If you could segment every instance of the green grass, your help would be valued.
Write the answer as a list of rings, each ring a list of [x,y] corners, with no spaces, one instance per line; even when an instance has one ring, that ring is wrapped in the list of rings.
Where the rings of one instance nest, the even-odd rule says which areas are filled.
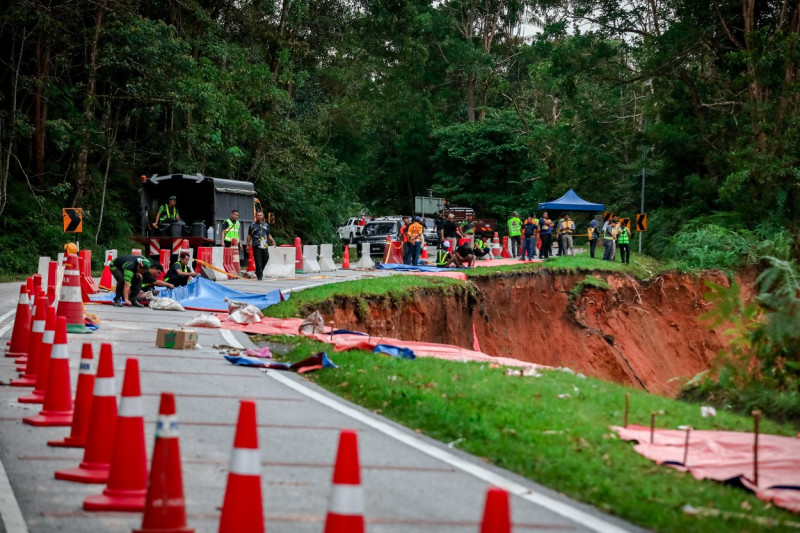
[[[477,262],[478,268],[466,271],[468,278],[475,277],[485,277],[500,273],[520,271],[534,271],[543,269],[549,271],[570,273],[591,271],[604,272],[617,272],[629,274],[639,279],[649,279],[660,273],[670,269],[668,265],[664,265],[652,257],[640,254],[632,254],[630,265],[617,262],[604,261],[599,258],[591,258],[586,252],[575,256],[569,256],[553,257],[541,263],[522,263],[514,265],[483,267]]]
[[[352,297],[362,299],[377,296],[389,296],[403,302],[409,298],[409,289],[419,289],[446,290],[456,288],[463,289],[464,285],[462,281],[446,278],[427,276],[405,275],[397,275],[371,278],[324,285],[311,288],[291,294],[290,299],[267,308],[263,311],[269,316],[281,318],[300,316],[304,316],[309,308],[331,300],[335,297]]]
[[[579,500],[584,501],[641,526],[662,532],[788,530],[800,526],[800,517],[760,501],[749,491],[710,481],[697,481],[690,475],[656,465],[633,451],[631,443],[621,441],[608,426],[622,425],[625,393],[630,393],[630,422],[648,425],[651,411],[658,411],[657,426],[668,429],[687,424],[699,429],[753,430],[751,420],[721,411],[715,418],[701,418],[699,405],[665,398],[605,382],[557,371],[544,372],[540,378],[506,376],[503,368],[493,369],[484,364],[452,362],[426,358],[404,360],[358,351],[334,354],[329,346],[306,339],[273,336],[272,341],[288,344],[294,348],[282,359],[296,361],[325,349],[340,369],[307,374],[308,379],[341,396],[429,436],[459,448]],[[798,428],[762,420],[762,432],[794,436]],[[723,517],[684,514],[685,505],[722,512]],[[755,518],[777,522],[770,527],[754,522]]]

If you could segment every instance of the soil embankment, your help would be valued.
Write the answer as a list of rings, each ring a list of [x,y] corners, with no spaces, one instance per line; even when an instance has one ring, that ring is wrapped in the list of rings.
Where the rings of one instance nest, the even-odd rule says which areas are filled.
[[[624,275],[605,273],[592,273],[609,284],[607,289],[584,284],[585,274],[561,274],[539,271],[475,279],[463,288],[447,292],[420,290],[401,301],[387,297],[364,300],[339,298],[319,310],[338,327],[411,340],[446,343],[473,348],[473,323],[481,350],[489,355],[504,356],[551,366],[564,366],[591,376],[644,389],[661,395],[675,395],[683,381],[708,368],[711,361],[725,344],[722,329],[710,330],[697,319],[711,307],[703,296],[706,289],[704,279],[728,286],[727,278],[721,273],[707,273],[703,278],[677,273],[665,274],[644,282]],[[742,282],[745,298],[752,292],[752,278]]]

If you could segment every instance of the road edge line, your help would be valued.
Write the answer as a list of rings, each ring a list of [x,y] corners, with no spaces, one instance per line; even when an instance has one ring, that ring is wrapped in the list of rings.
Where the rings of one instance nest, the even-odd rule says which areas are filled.
[[[2,461],[0,459],[0,518],[8,532],[28,533],[27,525],[15,496]]]
[[[563,517],[599,533],[622,533],[628,530],[549,496],[537,492],[487,469],[458,457],[446,451],[418,439],[384,422],[371,417],[346,405],[338,400],[319,393],[296,381],[282,375],[277,371],[270,371],[266,374],[279,382],[300,393],[419,451],[444,462],[460,470],[486,482],[504,489],[513,494]]]

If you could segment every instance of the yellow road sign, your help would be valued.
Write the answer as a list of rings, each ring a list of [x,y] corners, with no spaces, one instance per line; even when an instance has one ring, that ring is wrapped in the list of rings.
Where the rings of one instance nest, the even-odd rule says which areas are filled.
[[[82,233],[82,208],[63,208],[62,210],[64,233]]]

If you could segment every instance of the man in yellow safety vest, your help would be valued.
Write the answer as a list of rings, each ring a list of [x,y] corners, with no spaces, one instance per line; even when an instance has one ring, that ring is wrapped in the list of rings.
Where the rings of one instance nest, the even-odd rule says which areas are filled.
[[[223,227],[222,231],[223,237],[223,242],[225,247],[230,247],[233,239],[237,239],[238,242],[241,242],[240,235],[240,225],[238,221],[239,214],[238,210],[233,210],[229,218],[223,222]]]

